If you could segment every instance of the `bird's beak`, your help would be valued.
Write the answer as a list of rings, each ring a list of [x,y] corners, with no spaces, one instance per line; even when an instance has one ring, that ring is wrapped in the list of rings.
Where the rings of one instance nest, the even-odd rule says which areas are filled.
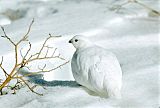
[[[72,43],[71,39],[70,41],[69,39],[69,43]]]

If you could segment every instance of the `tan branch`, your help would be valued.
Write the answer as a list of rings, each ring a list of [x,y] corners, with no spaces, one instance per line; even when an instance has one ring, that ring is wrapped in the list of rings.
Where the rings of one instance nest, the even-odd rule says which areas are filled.
[[[19,78],[30,76],[42,73],[47,73],[55,70],[59,68],[68,63],[70,62],[68,61],[54,68],[48,70],[44,70],[45,67],[44,66],[41,70],[40,68],[40,71],[35,72],[31,72],[28,74],[18,77]],[[15,76],[14,78],[16,78]]]
[[[28,35],[30,32],[32,26],[34,22],[34,19],[33,19],[29,26],[29,27],[26,34],[23,36],[23,38],[18,41],[16,45],[18,45],[23,41],[27,41],[28,37]]]
[[[9,75],[5,69],[4,69],[2,65],[3,63],[3,57],[2,55],[1,64],[0,62],[0,67],[5,74],[6,77],[9,76]]]
[[[62,37],[60,36],[52,36],[50,33],[49,36],[50,37],[46,38],[46,39],[42,45],[42,46],[38,52],[30,55],[30,53],[32,46],[28,39],[28,36],[31,30],[31,28],[34,22],[34,19],[33,19],[29,26],[29,27],[26,34],[16,43],[13,42],[11,38],[7,36],[4,28],[2,27],[1,27],[4,34],[5,35],[1,37],[8,39],[9,41],[14,47],[15,63],[9,74],[7,72],[3,66],[2,67],[3,61],[3,56],[0,62],[0,69],[5,73],[6,79],[2,82],[0,82],[0,91],[2,95],[2,89],[5,87],[9,87],[9,82],[13,79],[17,79],[17,81],[12,89],[14,90],[14,92],[15,94],[18,86],[19,89],[19,83],[20,85],[22,81],[34,94],[35,93],[39,95],[43,95],[38,93],[33,90],[36,86],[30,87],[28,82],[23,79],[25,77],[30,76],[36,74],[42,73],[49,72],[53,71],[68,63],[69,61],[66,62],[54,68],[48,69],[47,71],[46,66],[47,66],[46,64],[41,68],[39,67],[37,71],[26,75],[21,76],[20,73],[20,69],[24,67],[27,67],[28,64],[34,61],[48,60],[51,59],[58,58],[60,60],[66,60],[62,57],[60,57],[60,53],[58,56],[55,56],[55,51],[56,53],[57,48],[55,48],[52,54],[53,55],[48,54],[53,47],[48,46],[47,43],[51,38],[58,37]],[[23,41],[28,41],[29,45],[29,47],[23,56],[22,52],[23,53],[21,48],[20,50],[20,55],[22,59],[23,60],[19,61],[19,46]],[[44,52],[45,50],[45,53],[41,53]],[[21,81],[19,81],[20,79]]]
[[[29,86],[29,85],[24,79],[20,77],[19,79],[23,82],[25,83],[25,84],[30,90],[31,91],[34,93],[39,94],[37,95],[43,96],[43,94],[41,94],[37,92],[36,93],[33,89],[35,88],[33,86],[33,88]]]
[[[26,58],[28,55],[31,49],[31,43],[29,41],[29,48],[24,56],[21,54],[22,56],[22,60],[20,64],[21,64],[21,67],[25,66],[26,62],[25,64]]]
[[[4,27],[1,26],[1,28],[4,34],[4,36],[0,36],[9,40],[9,42],[10,42],[15,46],[16,45],[12,40],[12,39],[8,37],[5,31]]]
[[[152,8],[151,8],[148,6],[142,3],[137,0],[128,0],[128,1],[123,3],[123,4],[117,6],[116,10],[117,12],[124,6],[131,3],[134,3],[139,5],[150,11],[159,16],[160,16],[160,12],[159,12],[156,10]]]

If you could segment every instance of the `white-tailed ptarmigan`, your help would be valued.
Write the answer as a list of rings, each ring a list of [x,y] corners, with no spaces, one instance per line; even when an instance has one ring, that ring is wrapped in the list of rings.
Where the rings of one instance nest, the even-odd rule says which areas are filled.
[[[101,47],[97,46],[92,42],[88,41],[90,40],[85,37],[80,35],[76,35],[78,36],[74,36],[70,41],[69,39],[69,43],[72,43],[76,50],[72,58],[71,66],[73,75],[77,83],[78,83],[83,86],[84,86],[90,90],[95,92],[101,96],[107,97],[120,98],[121,96],[122,77],[122,73],[120,65],[115,55],[111,52]]]

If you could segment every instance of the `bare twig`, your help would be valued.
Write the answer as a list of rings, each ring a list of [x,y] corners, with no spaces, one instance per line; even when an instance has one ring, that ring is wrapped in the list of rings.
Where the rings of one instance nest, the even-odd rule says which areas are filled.
[[[0,62],[0,67],[5,74],[6,77],[10,76],[9,75],[5,69],[4,69],[2,65],[3,63],[3,57],[2,55],[1,64]]]
[[[13,77],[16,78],[20,78],[34,75],[42,73],[45,73],[53,71],[59,68],[68,63],[70,62],[68,61],[54,68],[48,70],[44,70],[45,68],[45,66],[38,71],[36,72],[31,72],[28,74],[18,77]]]
[[[43,94],[41,94],[37,92],[36,93],[33,89],[35,88],[30,87],[28,83],[22,78],[19,78],[23,81],[22,82],[26,83],[25,84],[30,90],[31,91],[34,93],[39,94],[37,95],[43,96]]]
[[[32,26],[34,22],[34,19],[33,19],[29,26],[29,27],[26,34],[23,36],[23,38],[18,41],[16,45],[18,45],[23,41],[27,41],[28,37],[28,35],[30,32]]]
[[[4,34],[4,36],[0,36],[7,39],[15,46],[16,45],[12,40],[12,39],[8,37],[5,31],[4,27],[1,26],[1,28]]]
[[[158,16],[160,16],[160,12],[159,12],[156,10],[148,6],[143,3],[142,3],[137,0],[129,0],[125,2],[120,5],[119,5],[113,10],[117,9],[116,10],[117,13],[123,6],[133,3],[137,4],[143,7],[151,12],[152,12]]]

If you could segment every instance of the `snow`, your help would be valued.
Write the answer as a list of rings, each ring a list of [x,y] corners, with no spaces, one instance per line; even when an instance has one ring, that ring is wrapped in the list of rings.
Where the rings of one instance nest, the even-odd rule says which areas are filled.
[[[117,55],[123,70],[123,76],[122,99],[118,100],[106,99],[88,94],[84,88],[76,84],[72,76],[70,63],[55,71],[50,73],[44,74],[44,79],[30,78],[31,82],[37,83],[46,87],[46,90],[41,87],[37,88],[37,91],[44,94],[44,96],[39,96],[31,92],[25,87],[18,91],[16,95],[8,94],[9,95],[0,96],[0,108],[54,108],[52,107],[59,108],[99,108],[130,108],[128,107],[137,108],[158,108],[160,100],[159,95],[159,53],[159,18],[155,16],[151,16],[149,11],[135,4],[129,4],[122,8],[118,14],[110,9],[114,5],[118,5],[125,2],[122,0],[65,0],[14,0],[10,1],[0,0],[0,24],[4,26],[8,35],[15,41],[26,33],[27,28],[33,17],[35,18],[35,22],[33,25],[29,38],[33,44],[34,49],[33,52],[40,48],[39,44],[42,43],[49,33],[57,35],[62,35],[62,37],[55,39],[48,44],[58,48],[58,52],[62,54],[66,59],[70,60],[75,49],[68,42],[74,35],[81,34],[90,37],[91,41],[112,51]],[[5,67],[9,71],[12,66],[14,60],[13,56],[13,47],[9,45],[7,40],[0,38],[0,56],[4,56],[4,61]],[[150,0],[141,0],[141,2],[146,4],[159,11],[158,1]],[[49,60],[50,66],[55,66],[55,61]],[[21,46],[27,48],[26,44]],[[0,35],[2,35],[2,31],[0,31]],[[0,77],[2,73],[0,70]]]

